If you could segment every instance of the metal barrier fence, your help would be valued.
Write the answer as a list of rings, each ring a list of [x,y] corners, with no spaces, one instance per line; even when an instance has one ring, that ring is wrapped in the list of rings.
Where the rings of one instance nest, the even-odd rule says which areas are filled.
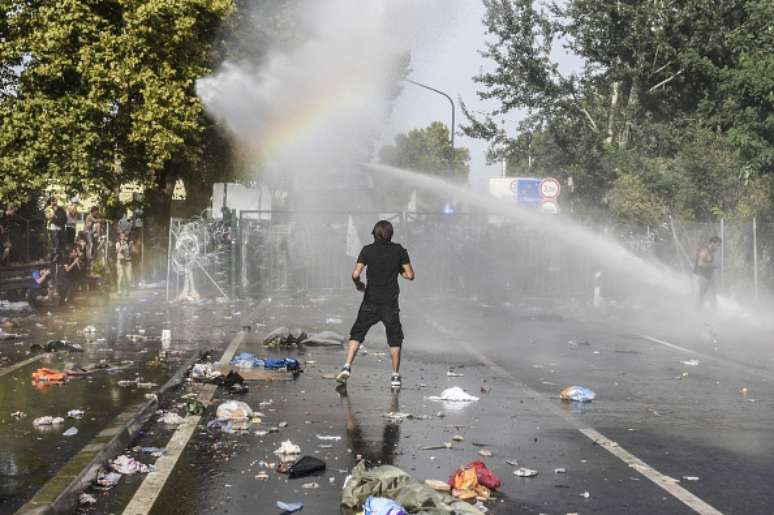
[[[528,296],[585,295],[592,291],[593,274],[589,263],[574,255],[536,227],[489,224],[485,215],[406,212],[306,212],[242,211],[239,221],[239,287],[243,295],[259,296],[278,291],[316,290],[321,291],[351,288],[350,272],[361,246],[371,242],[370,230],[377,219],[389,219],[395,227],[395,240],[407,248],[421,279],[421,291],[426,294],[462,293],[469,295],[515,294]]]
[[[395,227],[395,240],[408,249],[420,281],[405,292],[409,295],[460,295],[499,300],[519,298],[572,298],[590,302],[599,286],[605,298],[624,299],[636,292],[636,274],[625,275],[627,263],[612,264],[593,259],[575,247],[562,243],[539,226],[493,222],[487,215],[462,213],[448,214],[416,212],[336,211],[300,212],[276,211],[242,211],[234,228],[217,221],[172,219],[167,268],[168,300],[201,295],[225,297],[262,297],[281,292],[345,290],[351,288],[350,272],[361,246],[371,242],[370,230],[377,219],[389,219]],[[590,230],[611,236],[634,254],[690,275],[696,250],[715,234],[724,240],[716,255],[718,290],[740,300],[772,295],[774,291],[774,224],[751,222],[686,223],[673,221],[656,228],[642,230],[619,226],[590,226]]]

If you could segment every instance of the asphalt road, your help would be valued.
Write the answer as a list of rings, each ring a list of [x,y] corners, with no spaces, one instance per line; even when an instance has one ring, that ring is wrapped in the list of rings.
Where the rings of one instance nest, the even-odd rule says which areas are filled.
[[[487,304],[479,300],[442,297],[431,299],[408,299],[401,305],[406,337],[403,390],[395,396],[388,389],[389,369],[383,331],[374,330],[365,344],[369,354],[360,356],[346,393],[321,375],[337,371],[343,359],[342,349],[290,349],[271,356],[295,355],[307,362],[306,371],[294,382],[256,382],[242,399],[265,416],[247,432],[230,435],[214,434],[205,429],[219,403],[231,397],[219,389],[152,506],[151,513],[279,513],[275,501],[304,501],[306,513],[339,513],[340,489],[348,472],[361,456],[373,462],[395,464],[420,479],[446,479],[459,465],[481,458],[504,480],[502,488],[488,505],[491,513],[729,513],[747,514],[770,513],[774,495],[768,487],[774,477],[770,459],[774,438],[768,427],[774,417],[767,332],[720,325],[713,327],[716,340],[707,340],[706,328],[693,322],[662,324],[591,315],[536,303]],[[278,325],[346,333],[356,308],[357,295],[281,298],[229,307],[231,316],[220,309],[214,320],[226,317],[229,327],[251,326],[256,334],[238,349],[266,355],[259,338]],[[289,480],[261,462],[276,463],[273,451],[288,438],[329,465],[321,477]],[[87,512],[120,513],[145,477],[133,475],[108,492],[96,492],[99,503]],[[180,327],[204,346],[217,305],[186,307]],[[461,409],[427,400],[448,386],[459,386],[482,399]],[[598,398],[584,405],[559,401],[559,390],[574,383],[594,389]],[[137,445],[164,445],[171,433],[150,423]],[[506,458],[540,472],[536,478],[516,478]],[[395,424],[384,414],[398,410],[420,416]],[[464,438],[449,449],[422,450],[451,440],[455,434]],[[316,434],[342,436],[341,441],[319,441]],[[325,325],[326,318],[342,318],[342,325]],[[482,446],[494,454],[483,459],[479,454]],[[278,433],[256,433],[277,426]],[[450,368],[463,377],[447,377]],[[482,384],[492,389],[481,394]]]

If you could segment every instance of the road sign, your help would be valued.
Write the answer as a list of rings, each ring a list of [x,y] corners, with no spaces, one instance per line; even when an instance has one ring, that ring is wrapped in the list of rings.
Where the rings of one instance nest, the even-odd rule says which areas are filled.
[[[552,177],[549,177],[542,180],[539,187],[540,194],[543,199],[555,199],[559,197],[561,190],[561,186],[558,180]]]

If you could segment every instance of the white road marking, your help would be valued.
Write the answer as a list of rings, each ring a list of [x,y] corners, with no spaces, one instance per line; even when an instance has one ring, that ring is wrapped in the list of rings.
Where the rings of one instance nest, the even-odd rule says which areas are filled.
[[[430,317],[425,318],[431,326],[448,338],[455,339],[460,346],[477,359],[516,387],[530,392],[547,410],[561,418],[585,436],[633,469],[638,472],[700,515],[723,515],[720,511],[685,489],[673,478],[659,472],[623,448],[616,442],[606,437],[594,429],[583,424],[570,414],[560,409],[553,400],[547,397],[518,380],[504,368],[485,356],[479,353],[464,340],[456,337],[455,333],[446,328]],[[675,346],[679,350],[692,351]]]
[[[167,453],[159,458],[156,462],[156,470],[147,474],[140,486],[124,510],[122,515],[144,515],[149,513],[198,425],[201,419],[200,415],[190,415],[185,417],[184,423],[179,425],[167,444]],[[228,365],[239,347],[244,340],[245,333],[240,333],[232,341],[217,363],[221,366]],[[197,399],[205,405],[211,403],[218,385],[207,384],[202,387]]]

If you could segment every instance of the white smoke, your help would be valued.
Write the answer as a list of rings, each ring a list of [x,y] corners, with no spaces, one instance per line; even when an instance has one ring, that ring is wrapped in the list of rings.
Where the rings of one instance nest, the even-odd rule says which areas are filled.
[[[340,166],[369,157],[387,119],[397,83],[399,63],[407,54],[414,35],[421,33],[422,20],[429,13],[409,0],[383,0],[379,1],[337,0],[322,2],[310,0],[300,3],[295,24],[307,37],[290,49],[271,50],[258,68],[249,63],[225,62],[213,76],[201,79],[197,84],[197,91],[208,112],[232,133],[262,166],[278,169],[283,173],[308,173],[312,176],[322,168]]]

